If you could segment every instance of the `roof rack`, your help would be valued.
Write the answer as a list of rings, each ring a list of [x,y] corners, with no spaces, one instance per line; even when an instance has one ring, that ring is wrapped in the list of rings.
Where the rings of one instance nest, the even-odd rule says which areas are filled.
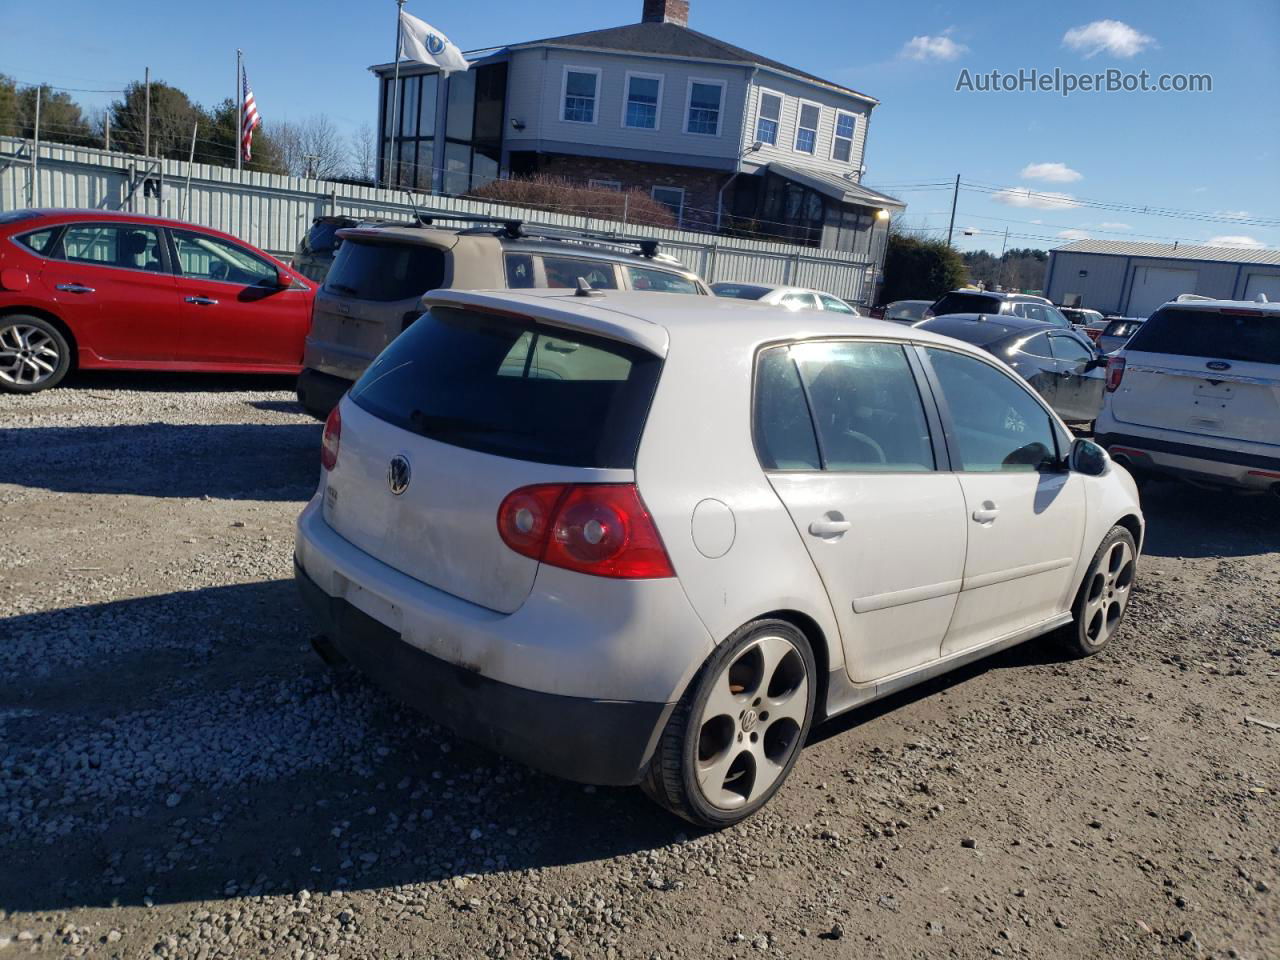
[[[416,211],[416,218],[420,225],[431,226],[438,220],[500,227],[500,235],[510,239],[531,238],[607,244],[630,251],[647,259],[659,259],[660,242],[655,238],[637,238],[611,232],[593,232],[571,228],[527,222],[519,219],[498,217],[488,215],[460,214],[447,210],[425,209]],[[660,257],[674,261],[671,257]]]

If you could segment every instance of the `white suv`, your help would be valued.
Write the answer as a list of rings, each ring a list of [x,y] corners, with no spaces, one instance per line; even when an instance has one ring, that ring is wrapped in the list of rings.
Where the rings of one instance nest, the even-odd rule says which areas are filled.
[[[1280,303],[1185,299],[1165,304],[1153,314],[1109,361],[1104,406],[1094,432],[1115,459],[1140,472],[1161,472],[1212,484],[1280,493]]]
[[[601,784],[641,784],[660,804],[698,824],[722,827],[750,815],[770,798],[790,771],[811,724],[1051,630],[1078,656],[1097,652],[1115,635],[1134,581],[1144,526],[1133,480],[1090,441],[1078,440],[1014,371],[975,347],[904,326],[713,298],[582,291],[436,292],[425,298],[429,309],[373,363],[325,424],[319,489],[298,520],[295,574],[320,628],[320,653],[341,656],[461,734],[558,776]]]

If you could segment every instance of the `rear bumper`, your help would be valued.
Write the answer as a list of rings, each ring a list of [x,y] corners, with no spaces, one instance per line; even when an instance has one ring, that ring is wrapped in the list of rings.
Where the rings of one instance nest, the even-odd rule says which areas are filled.
[[[299,402],[307,412],[320,419],[325,419],[333,408],[337,406],[342,397],[352,385],[353,381],[306,367],[299,375],[297,386],[297,394]]]
[[[1114,456],[1126,458],[1134,469],[1170,474],[1200,481],[1250,489],[1267,490],[1280,483],[1280,458],[1264,454],[1198,445],[1159,437],[1151,437],[1112,431],[1100,432],[1094,438]]]
[[[344,600],[327,595],[295,560],[295,577],[306,605],[321,631],[355,667],[410,706],[420,710],[461,736],[519,761],[565,779],[605,785],[637,784],[671,709],[672,704],[573,697],[535,691],[499,681],[432,656],[404,641],[400,635]]]

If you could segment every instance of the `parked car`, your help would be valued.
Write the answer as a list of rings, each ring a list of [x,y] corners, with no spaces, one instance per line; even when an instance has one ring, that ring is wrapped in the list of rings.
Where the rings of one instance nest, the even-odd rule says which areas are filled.
[[[924,318],[926,312],[933,305],[934,301],[924,300],[900,300],[888,304],[883,310],[882,319],[904,324],[912,324]]]
[[[1076,329],[1086,328],[1092,325],[1105,326],[1103,314],[1099,311],[1085,308],[1058,306],[1056,308]]]
[[[961,313],[1011,315],[1048,323],[1067,329],[1071,329],[1071,323],[1045,298],[1034,295],[993,291],[955,290],[943,295],[929,309],[925,317]]]
[[[1108,321],[1106,327],[1096,336],[1096,341],[1099,351],[1104,354],[1109,354],[1121,348],[1143,324],[1144,320],[1137,318],[1120,318]]]
[[[357,226],[361,221],[353,217],[338,215],[326,215],[314,219],[311,226],[299,241],[291,266],[309,279],[317,283],[323,282],[332,263],[340,240],[337,234],[340,229]]]
[[[972,344],[998,357],[1019,373],[1065,421],[1089,423],[1095,420],[1102,406],[1105,380],[1103,368],[1107,362],[1081,332],[1011,315],[951,314],[920,321],[915,327]]]
[[[1134,582],[1144,526],[1134,483],[1095,443],[1073,437],[1052,410],[1006,364],[975,347],[919,329],[715,299],[592,292],[438,290],[424,299],[428,310],[381,355],[329,417],[324,430],[320,486],[297,522],[296,579],[321,634],[318,651],[347,660],[460,734],[553,774],[595,784],[639,784],[662,806],[698,824],[720,827],[742,820],[765,804],[787,777],[812,724],[1038,635],[1054,631],[1074,656],[1096,653],[1114,638]]]
[[[1098,440],[1137,472],[1170,474],[1197,481],[1280,494],[1280,303],[1202,300],[1167,303],[1155,311],[1109,360],[1107,371],[1107,398],[1097,424]]]
[[[784,286],[773,287],[766,285],[732,282],[718,282],[710,285],[715,296],[755,301],[765,304],[782,306],[792,310],[821,310],[844,314],[861,315],[855,306],[831,294],[808,288]]]
[[[310,319],[314,288],[265,252],[219,231],[161,218],[97,210],[23,210],[0,215],[0,389],[26,394],[53,387],[73,368],[272,373],[295,373],[300,369],[303,343]]]
[[[337,231],[342,244],[318,294],[297,390],[300,403],[312,415],[322,420],[376,356],[419,316],[421,295],[433,289],[576,288],[581,279],[598,290],[621,289],[710,296],[708,285],[673,258],[660,254],[656,241],[604,242],[562,231],[540,234],[514,221],[496,226],[492,223],[461,229],[427,225],[369,224]]]

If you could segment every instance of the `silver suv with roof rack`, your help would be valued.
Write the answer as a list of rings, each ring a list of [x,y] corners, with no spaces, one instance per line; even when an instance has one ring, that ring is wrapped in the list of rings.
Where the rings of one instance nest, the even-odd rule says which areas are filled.
[[[646,291],[710,296],[712,292],[700,277],[673,258],[659,252],[657,241],[539,226],[515,220],[422,213],[415,224],[365,224],[336,231],[341,242],[323,285],[317,293],[297,391],[300,404],[310,413],[322,420],[376,356],[422,314],[422,295],[439,288],[476,289],[578,288],[584,281],[591,289]],[[440,226],[435,218],[459,223],[463,226]]]

